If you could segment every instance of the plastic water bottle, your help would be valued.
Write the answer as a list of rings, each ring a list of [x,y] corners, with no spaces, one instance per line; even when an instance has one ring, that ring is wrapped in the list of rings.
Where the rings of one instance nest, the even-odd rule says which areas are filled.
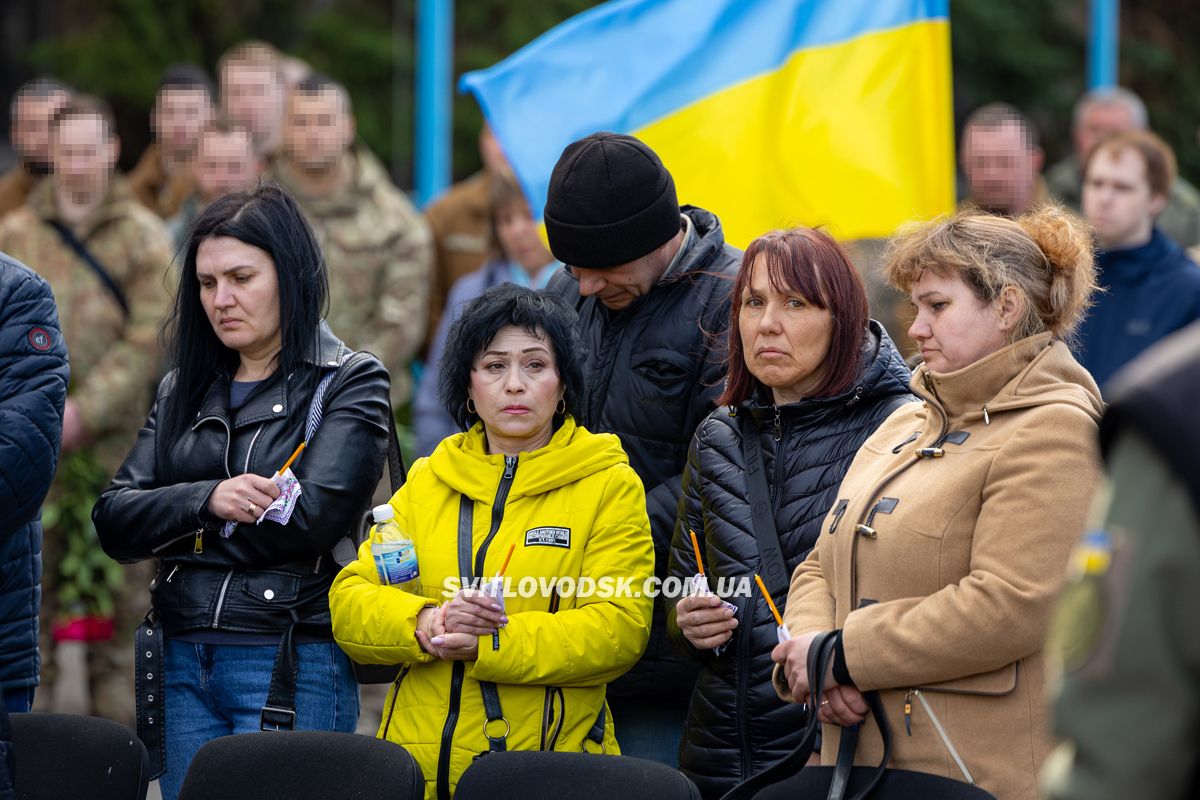
[[[394,519],[394,511],[390,505],[385,504],[374,507],[372,514],[376,524],[373,532],[371,549],[381,584],[396,587],[410,593],[419,594],[421,589],[417,556],[414,542],[402,531]]]

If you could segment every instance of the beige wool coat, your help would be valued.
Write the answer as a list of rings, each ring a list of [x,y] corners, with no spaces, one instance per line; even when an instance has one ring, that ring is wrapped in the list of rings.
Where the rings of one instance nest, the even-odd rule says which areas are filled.
[[[860,690],[879,690],[894,740],[891,766],[974,782],[1002,800],[1036,800],[1037,771],[1052,745],[1044,689],[1043,645],[1055,598],[1064,582],[1069,554],[1080,536],[1101,471],[1096,431],[1103,405],[1096,384],[1063,344],[1044,333],[1020,341],[953,373],[934,374],[922,366],[912,375],[911,388],[926,402],[905,406],[892,415],[863,446],[846,475],[814,551],[793,573],[785,619],[793,634],[842,628],[848,672]],[[883,746],[872,720],[863,724],[855,763],[878,764]],[[841,729],[825,726],[823,763],[835,762]],[[790,699],[777,671],[776,686]]]

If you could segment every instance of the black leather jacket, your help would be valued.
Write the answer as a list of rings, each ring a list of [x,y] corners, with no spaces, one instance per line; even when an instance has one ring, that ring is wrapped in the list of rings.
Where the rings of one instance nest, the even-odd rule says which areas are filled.
[[[741,416],[748,413],[755,418],[775,524],[788,574],[807,556],[819,537],[821,524],[837,497],[837,490],[859,447],[897,407],[916,400],[908,388],[909,371],[881,325],[871,320],[863,346],[860,375],[854,387],[838,397],[810,399],[776,407],[756,397],[732,415],[727,407],[716,410],[698,427],[684,475],[682,497],[670,555],[670,575],[686,578],[697,572],[688,530],[697,533],[712,591],[719,591],[721,579],[750,578],[761,571],[759,545],[754,533],[741,440]],[[771,652],[777,643],[775,621],[756,587],[749,596],[729,597],[738,607],[739,627],[720,654],[696,650],[681,633],[676,621],[674,602],[669,602],[668,631],[680,649],[702,663],[681,745],[680,766],[706,797],[717,797],[794,749],[804,724],[799,705],[782,703],[771,684]]]
[[[328,553],[338,540],[352,531],[367,508],[382,474],[388,437],[389,383],[387,371],[373,355],[351,351],[322,324],[318,353],[311,363],[286,378],[278,373],[256,388],[236,412],[228,409],[230,374],[216,374],[191,428],[174,442],[158,438],[156,413],[173,386],[173,374],[163,379],[150,414],[125,462],[93,508],[93,518],[104,551],[117,560],[127,563],[156,556],[160,562],[151,596],[167,636],[201,629],[275,634],[287,627],[295,615],[304,634],[330,637],[327,591],[339,568]],[[247,472],[269,477],[283,465],[303,438],[312,395],[320,374],[336,367],[337,374],[325,393],[321,425],[292,469],[303,490],[287,526],[272,522],[237,526],[229,538],[221,537],[222,522],[205,510],[210,494],[220,481]]]

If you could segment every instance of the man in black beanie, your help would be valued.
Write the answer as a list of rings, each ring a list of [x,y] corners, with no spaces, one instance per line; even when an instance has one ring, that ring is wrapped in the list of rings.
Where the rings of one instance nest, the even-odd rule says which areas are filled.
[[[723,387],[725,343],[733,278],[741,261],[742,251],[725,244],[720,221],[707,210],[678,204],[673,179],[653,150],[632,136],[597,132],[566,147],[552,173],[544,216],[551,251],[566,267],[546,288],[570,302],[578,312],[586,382],[582,424],[592,431],[618,434],[631,463],[645,485],[659,579],[666,576],[683,468],[694,430],[712,409]],[[662,596],[655,599],[653,627],[646,652],[635,669],[609,686],[608,697],[622,753],[678,766],[678,750],[696,669],[675,652],[667,636]]]

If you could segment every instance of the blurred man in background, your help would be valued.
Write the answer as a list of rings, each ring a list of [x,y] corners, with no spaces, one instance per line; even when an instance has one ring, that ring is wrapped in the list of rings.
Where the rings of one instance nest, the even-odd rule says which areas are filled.
[[[246,126],[254,139],[256,154],[266,163],[275,155],[280,146],[285,94],[284,80],[281,68],[281,55],[277,49],[264,42],[251,40],[233,47],[222,56],[218,63],[221,114],[230,121]]]
[[[192,162],[199,134],[214,114],[214,91],[211,79],[201,68],[191,65],[182,64],[168,67],[161,79],[151,116],[151,127],[154,140],[144,151],[137,164],[128,176],[130,186],[141,202],[162,219],[168,219],[177,213],[182,202],[191,193],[193,186]]]
[[[49,136],[50,121],[57,112],[70,99],[70,89],[53,78],[38,78],[23,84],[13,95],[10,111],[10,137],[18,161],[0,180],[0,217],[24,204],[29,194],[42,178],[50,173]]]
[[[1074,108],[1071,131],[1074,152],[1049,168],[1045,176],[1049,190],[1055,197],[1076,210],[1082,209],[1082,166],[1090,150],[1102,139],[1111,134],[1134,130],[1149,130],[1146,106],[1138,95],[1122,87],[1106,87],[1090,90],[1079,99]],[[1185,248],[1200,244],[1200,191],[1177,174],[1170,187],[1167,204],[1158,218],[1158,227],[1168,236]]]
[[[393,406],[403,405],[412,393],[408,366],[424,336],[432,251],[429,227],[406,197],[394,186],[382,165],[362,144],[355,144],[356,127],[349,95],[343,86],[319,74],[303,80],[288,99],[281,157],[276,160],[270,173],[295,196],[318,233],[329,270],[330,298],[327,318],[333,331],[353,348],[367,350],[378,356],[391,373]]]
[[[429,315],[426,348],[432,341],[450,291],[458,279],[481,268],[489,257],[490,230],[493,213],[489,198],[489,187],[497,176],[511,171],[500,145],[489,125],[485,122],[480,132],[478,141],[483,169],[453,186],[426,207],[426,214],[433,233],[436,260],[429,301]]]
[[[1102,388],[1117,370],[1162,338],[1200,318],[1200,270],[1174,241],[1156,227],[1156,220],[1166,207],[1176,168],[1173,151],[1161,138],[1148,131],[1137,129],[1104,137],[1090,151],[1084,166],[1083,209],[1086,219],[1095,229],[1100,249],[1098,254],[1099,282],[1105,291],[1096,295],[1095,303],[1080,327],[1076,357]]]
[[[260,162],[253,149],[253,140],[247,128],[221,119],[212,121],[200,132],[191,166],[195,190],[182,202],[178,213],[166,222],[177,249],[181,245],[187,230],[198,214],[214,201],[235,191],[250,191],[257,183],[260,171]]]
[[[25,205],[0,222],[0,250],[30,265],[49,282],[57,298],[60,323],[71,354],[71,378],[62,427],[62,463],[46,504],[54,509],[55,522],[45,518],[42,616],[43,690],[38,700],[49,702],[57,674],[50,635],[58,615],[97,614],[94,608],[59,608],[60,593],[71,595],[102,589],[106,601],[115,603],[115,637],[91,643],[86,654],[92,713],[133,725],[132,631],[149,605],[148,586],[152,567],[128,567],[123,579],[96,588],[104,579],[89,573],[89,586],[74,582],[69,593],[61,578],[72,574],[65,556],[70,537],[86,537],[90,526],[90,505],[123,460],[149,408],[153,380],[161,371],[157,334],[171,297],[163,282],[172,257],[169,237],[161,221],[139,203],[123,179],[113,176],[120,146],[110,109],[98,99],[76,96],[55,115],[50,128],[51,178],[38,186]],[[88,561],[90,545],[74,552],[75,561]]]
[[[992,103],[979,108],[968,117],[962,133],[960,161],[969,189],[964,203],[988,212],[1010,216],[1023,214],[1046,200],[1046,193],[1040,177],[1044,156],[1038,142],[1036,130],[1019,110],[1004,103]]]

